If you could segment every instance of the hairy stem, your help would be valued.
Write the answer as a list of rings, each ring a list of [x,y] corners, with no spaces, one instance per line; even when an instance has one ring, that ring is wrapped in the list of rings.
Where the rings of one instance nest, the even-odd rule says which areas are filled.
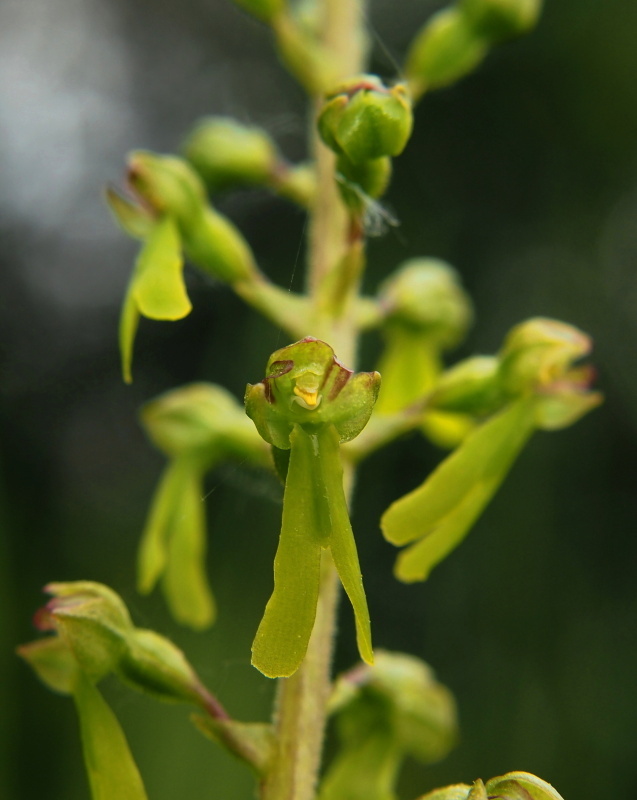
[[[277,750],[272,768],[262,783],[261,800],[310,800],[314,797],[320,764],[326,716],[326,706],[331,684],[330,677],[339,590],[339,584],[333,562],[328,552],[324,552],[322,560],[322,578],[316,622],[304,662],[292,677],[279,680],[276,703]],[[348,216],[339,196],[334,179],[334,156],[319,140],[313,118],[312,123],[312,147],[317,167],[317,189],[314,204],[310,211],[308,288],[317,309],[321,306],[321,292],[327,276],[338,266],[349,246]],[[364,0],[324,0],[323,44],[330,53],[338,72],[338,80],[361,72],[365,55],[363,12]],[[335,324],[317,315],[314,335],[327,340],[334,348],[340,359],[350,367],[355,367],[355,329],[351,315]],[[346,468],[345,479],[347,497],[351,494],[353,475],[351,469]],[[315,115],[320,99],[315,97],[313,109]]]

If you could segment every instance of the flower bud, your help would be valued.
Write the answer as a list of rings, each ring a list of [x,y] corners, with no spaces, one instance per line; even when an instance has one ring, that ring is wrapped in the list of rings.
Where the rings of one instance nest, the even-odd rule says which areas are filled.
[[[162,700],[202,704],[205,691],[192,667],[187,661],[182,651],[166,638],[150,630],[142,629],[135,629],[127,636],[127,647],[123,654],[116,671],[120,678],[137,690],[150,694]]]
[[[468,800],[472,787],[466,784],[456,784],[434,790],[418,798],[417,800]]]
[[[402,83],[387,89],[376,76],[365,75],[347,82],[328,94],[318,121],[319,132],[325,144],[339,154],[344,154],[354,165],[388,156],[397,156],[402,152],[410,136],[413,123],[411,104],[406,88]]]
[[[53,583],[46,586],[46,591],[55,596],[38,615],[37,622],[42,629],[55,629],[73,654],[82,670],[95,682],[115,669],[126,648],[126,638],[133,628],[132,622],[125,605],[117,594],[104,585],[86,581],[69,583]]]
[[[147,151],[135,151],[129,156],[127,177],[129,184],[135,193],[156,212],[173,216],[177,219],[180,225],[186,227],[195,220],[204,208],[206,199],[205,190],[200,178],[184,160],[173,156],[158,155]]]
[[[434,259],[413,259],[406,262],[380,286],[379,299],[385,309],[388,322],[425,333],[441,347],[447,348],[457,344],[464,335],[471,321],[472,311],[469,298],[461,287],[457,274],[449,265],[442,261]]]
[[[411,655],[380,650],[375,652],[375,664],[357,667],[352,673],[357,691],[349,697],[347,704],[367,696],[382,698],[388,723],[393,729],[393,735],[402,750],[424,763],[431,763],[444,757],[454,744],[457,734],[456,706],[451,692],[436,680],[434,673],[426,663]],[[338,680],[331,706],[339,708],[338,697],[344,683],[351,681],[347,673]]]
[[[591,351],[591,339],[577,328],[562,322],[545,318],[532,318],[514,327],[507,336],[500,352],[501,365],[500,370],[500,377],[504,391],[512,395],[516,395],[529,391],[545,390],[553,384],[564,378],[573,362]]]
[[[460,0],[459,7],[469,24],[478,35],[485,38],[494,43],[516,35],[522,34],[532,28],[536,23],[542,7],[542,0]]]
[[[550,784],[534,775],[523,772],[511,772],[499,777],[493,778],[486,783],[486,792],[489,797],[498,797],[504,800],[562,800],[561,796]]]
[[[405,65],[405,73],[412,93],[418,98],[425,90],[438,88],[451,84],[470,72],[483,60],[488,48],[488,43],[469,24],[464,14],[456,6],[438,12],[420,31],[412,42]]]
[[[202,177],[210,191],[217,191],[233,184],[262,184],[267,183],[279,160],[275,145],[265,131],[256,127],[242,125],[233,119],[222,117],[210,117],[200,121],[188,138],[184,146],[185,154],[188,160]]]
[[[229,283],[234,283],[251,278],[255,270],[253,255],[246,241],[233,223],[208,205],[183,231],[185,254],[196,266],[216,279]]]
[[[237,400],[226,390],[214,384],[196,383],[167,392],[144,406],[141,413],[141,418],[147,433],[155,445],[171,458],[187,453],[193,454],[200,453],[205,461],[207,456],[235,455],[241,458],[251,457],[257,461],[263,461],[261,441]]]
[[[310,336],[300,341],[276,351],[270,358],[266,370],[267,376],[260,384],[248,385],[246,392],[246,412],[255,424],[261,436],[268,442],[281,449],[290,449],[289,437],[295,423],[310,430],[331,424],[337,429],[340,442],[349,441],[357,436],[367,423],[377,396],[380,380],[380,374],[363,372],[354,374],[337,360],[331,346]]]

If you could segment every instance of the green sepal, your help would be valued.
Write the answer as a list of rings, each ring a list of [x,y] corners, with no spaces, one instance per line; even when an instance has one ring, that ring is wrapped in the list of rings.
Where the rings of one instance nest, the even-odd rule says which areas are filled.
[[[413,95],[417,98],[427,90],[440,88],[453,83],[472,71],[484,58],[488,50],[489,42],[477,33],[458,7],[444,9],[433,16],[414,38],[407,55],[404,71]]]
[[[115,716],[97,689],[80,673],[74,689],[73,695],[79,718],[83,751],[92,796],[93,800],[147,800],[147,796],[137,767],[130,752],[126,738]]]
[[[318,122],[319,132],[325,144],[339,154],[343,154],[355,165],[389,156],[397,156],[402,152],[411,134],[413,122],[410,98],[405,86],[401,83],[388,89],[375,75],[364,75],[352,79],[329,92]]]
[[[105,188],[104,197],[116,221],[126,233],[135,238],[143,240],[147,238],[156,224],[157,218],[149,209],[124,197],[112,187]]]
[[[58,693],[68,695],[72,694],[79,674],[79,666],[68,645],[56,634],[18,647],[16,653],[28,663],[47,687]]]
[[[502,406],[506,399],[500,386],[499,375],[500,364],[498,358],[491,356],[476,356],[458,363],[440,375],[428,399],[428,408],[449,412],[482,416],[492,413]]]
[[[178,621],[195,629],[203,629],[212,624],[216,615],[215,601],[205,575],[205,506],[203,501],[202,476],[203,469],[198,458],[186,455],[175,459],[167,466],[154,497],[140,544],[138,564],[138,590],[145,594],[151,592],[158,579],[162,577],[162,587],[172,614]]]
[[[381,526],[386,539],[396,545],[415,543],[398,556],[395,572],[400,581],[411,582],[426,579],[431,569],[459,544],[499,487],[534,428],[535,397],[525,397],[513,403],[477,428],[428,478],[421,486],[392,504],[381,519]]]
[[[283,450],[272,445],[271,450],[276,473],[283,484],[285,484],[289,468],[290,454],[290,449]]]
[[[268,677],[287,677],[297,670],[305,655],[314,623],[319,593],[321,550],[329,548],[341,581],[354,609],[359,650],[363,659],[369,663],[373,660],[370,623],[357,554],[344,494],[337,433],[334,428],[324,428],[315,433],[308,433],[299,425],[295,425],[290,436],[290,459],[284,494],[282,526],[274,567],[274,588],[253,643],[251,663]]]
[[[485,788],[489,797],[499,796],[504,800],[563,800],[561,796],[552,785],[532,774],[523,772],[511,772],[499,777],[493,778],[487,782]]]
[[[193,713],[191,720],[201,733],[211,740],[224,746],[237,756],[248,763],[258,775],[266,775],[273,760],[276,748],[276,738],[273,726],[267,723],[247,723],[229,719],[218,719]]]
[[[119,340],[124,381],[129,384],[132,380],[131,370],[134,342],[140,315],[157,320],[178,320],[188,315],[192,307],[187,295],[183,278],[183,265],[179,233],[173,219],[167,216],[157,222],[146,239],[138,256],[122,307],[119,329]]]
[[[260,128],[244,125],[235,120],[225,117],[208,117],[199,121],[184,144],[184,151],[187,158],[204,180],[209,191],[215,192],[233,185],[252,184],[267,184],[280,159],[276,147],[266,132]]]
[[[371,200],[379,198],[385,193],[392,174],[392,163],[390,158],[384,157],[366,161],[358,164],[353,163],[346,157],[341,155],[337,158],[336,171],[336,179],[341,197],[348,208],[360,215],[364,215],[368,208]]]

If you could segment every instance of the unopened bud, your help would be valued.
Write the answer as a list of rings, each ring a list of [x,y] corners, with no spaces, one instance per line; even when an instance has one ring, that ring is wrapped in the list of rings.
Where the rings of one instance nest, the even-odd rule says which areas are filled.
[[[265,131],[256,127],[242,125],[233,119],[222,117],[209,117],[199,122],[188,138],[184,146],[185,155],[204,180],[210,191],[216,191],[234,184],[262,184],[267,183],[279,160],[275,145]]]
[[[388,322],[424,332],[442,347],[452,347],[464,336],[473,315],[469,299],[461,286],[456,272],[444,262],[436,259],[413,259],[406,262],[380,286],[379,299],[385,309]]]
[[[120,678],[138,690],[152,695],[159,699],[171,701],[201,703],[203,690],[198,677],[180,649],[167,639],[151,630],[136,629],[127,636],[127,648],[118,664],[117,673]]]
[[[428,89],[435,89],[451,84],[473,70],[483,60],[488,48],[488,42],[483,38],[470,26],[466,17],[456,6],[438,12],[417,34],[410,48],[405,65],[405,73],[413,94],[418,96]]]
[[[475,32],[492,42],[497,42],[513,36],[520,35],[531,29],[536,23],[542,7],[542,0],[460,0],[459,8]]]
[[[169,456],[174,457],[187,453],[201,453],[204,458],[216,455],[234,454],[244,457],[254,453],[255,449],[260,451],[260,440],[256,435],[253,426],[247,418],[243,408],[228,391],[217,385],[202,383],[197,383],[167,392],[144,406],[141,413],[141,419],[148,434],[156,446]]]
[[[489,797],[497,797],[503,800],[563,800],[561,796],[552,785],[532,774],[521,772],[512,772],[500,777],[493,778],[486,783],[486,792]]]
[[[187,256],[196,266],[216,279],[229,283],[233,283],[250,278],[255,270],[253,255],[245,239],[233,223],[208,205],[183,232],[184,249]]]
[[[388,89],[375,75],[365,75],[352,80],[330,92],[318,121],[319,132],[325,144],[339,154],[344,154],[354,165],[388,156],[397,156],[402,152],[410,136],[413,123],[411,104],[405,85],[400,84]]]

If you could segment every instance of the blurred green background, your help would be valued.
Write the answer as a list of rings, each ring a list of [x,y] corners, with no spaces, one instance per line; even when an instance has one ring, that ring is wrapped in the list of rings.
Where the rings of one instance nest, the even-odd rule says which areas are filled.
[[[402,225],[370,245],[369,291],[402,260],[419,254],[444,258],[459,269],[476,305],[477,324],[457,355],[495,351],[511,325],[534,314],[561,318],[592,334],[605,405],[571,430],[537,435],[468,540],[423,585],[401,586],[391,577],[394,550],[379,536],[378,517],[393,499],[419,483],[442,455],[416,437],[396,443],[363,466],[353,514],[377,646],[414,652],[429,661],[459,700],[461,743],[444,762],[429,769],[409,764],[400,786],[406,800],[439,785],[527,769],[551,781],[568,800],[637,799],[637,94],[637,4],[632,0],[550,0],[534,34],[498,48],[475,75],[421,102],[414,137],[397,164],[388,203]],[[175,626],[158,598],[142,599],[134,591],[134,556],[147,504],[163,463],[140,433],[136,417],[139,405],[162,390],[197,378],[221,382],[241,397],[246,381],[259,380],[269,352],[285,343],[280,333],[251,314],[228,291],[190,272],[188,279],[195,312],[181,323],[141,325],[132,388],[120,382],[115,337],[118,309],[136,247],[113,227],[99,194],[105,182],[120,180],[125,152],[137,147],[173,152],[197,116],[225,113],[266,127],[293,160],[304,156],[304,97],[272,56],[267,30],[222,0],[4,0],[0,5],[0,714],[0,797],[25,799],[78,800],[88,797],[72,703],[47,692],[13,653],[14,646],[35,636],[30,621],[46,581],[84,578],[107,582],[125,597],[138,624],[165,632],[184,648],[202,676],[240,719],[266,718],[273,686],[249,666],[249,645],[271,587],[271,563],[278,533],[281,493],[274,481],[235,467],[219,469],[209,479],[210,568],[222,613],[212,633],[196,636]],[[104,688],[126,730],[152,800],[251,798],[251,779],[238,764],[197,734],[181,708],[157,705],[112,683]],[[302,285],[297,253],[303,229],[303,214],[259,191],[225,196],[219,205],[244,231],[266,272],[282,285]],[[370,13],[377,72],[393,78],[413,31],[441,4],[423,0],[374,0]],[[336,666],[343,669],[355,659],[351,620],[346,609]],[[372,369],[378,343],[372,336],[363,349],[361,368]]]

